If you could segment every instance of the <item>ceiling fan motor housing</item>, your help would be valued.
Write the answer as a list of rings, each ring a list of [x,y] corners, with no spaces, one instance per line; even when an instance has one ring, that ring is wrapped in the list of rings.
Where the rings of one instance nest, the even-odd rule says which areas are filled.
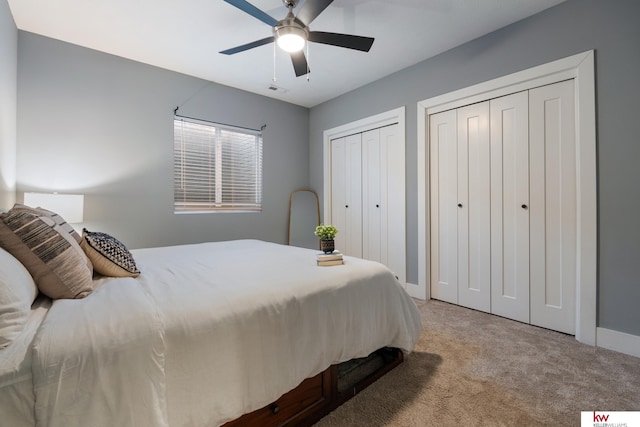
[[[274,35],[280,46],[287,51],[297,51],[303,48],[308,39],[309,32],[306,26],[296,19],[291,10],[292,6],[293,5],[289,4],[290,11],[285,18],[280,21],[273,28]],[[283,46],[281,38],[294,38],[298,36],[298,45],[294,48],[288,49]]]

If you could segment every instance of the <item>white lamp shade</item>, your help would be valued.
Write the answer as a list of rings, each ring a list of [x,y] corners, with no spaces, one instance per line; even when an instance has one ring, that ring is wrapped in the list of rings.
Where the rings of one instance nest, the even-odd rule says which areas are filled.
[[[79,223],[83,222],[83,217],[84,195],[72,194],[44,193],[24,192],[24,204],[31,207],[40,207],[49,210],[58,214],[65,219],[67,223]]]
[[[287,52],[295,52],[299,51],[304,47],[305,43],[305,39],[297,34],[289,33],[278,36],[277,42],[279,47]]]

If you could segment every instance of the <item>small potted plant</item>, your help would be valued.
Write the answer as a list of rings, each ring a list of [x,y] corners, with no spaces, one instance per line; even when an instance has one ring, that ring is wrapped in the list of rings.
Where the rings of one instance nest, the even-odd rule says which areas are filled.
[[[328,253],[332,253],[335,249],[335,244],[334,239],[339,230],[334,225],[318,225],[313,233],[320,239],[320,248],[323,252]]]

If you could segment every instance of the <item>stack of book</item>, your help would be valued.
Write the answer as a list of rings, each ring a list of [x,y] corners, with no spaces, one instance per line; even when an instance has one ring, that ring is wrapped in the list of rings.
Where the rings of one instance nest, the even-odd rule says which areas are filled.
[[[334,251],[330,253],[323,253],[317,254],[317,266],[328,266],[339,265],[343,264],[343,258],[342,254],[338,251]]]

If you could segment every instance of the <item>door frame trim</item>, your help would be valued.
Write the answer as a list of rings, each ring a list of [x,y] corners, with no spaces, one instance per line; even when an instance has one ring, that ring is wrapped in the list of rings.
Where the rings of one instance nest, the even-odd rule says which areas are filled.
[[[577,220],[578,224],[576,306],[576,340],[587,344],[596,345],[597,294],[597,207],[596,152],[595,53],[591,50],[568,57],[418,102],[417,107],[417,151],[418,223],[418,281],[416,297],[430,299],[429,279],[430,275],[429,234],[430,228],[429,162],[428,115],[525,90],[570,79],[575,81],[577,184]]]

